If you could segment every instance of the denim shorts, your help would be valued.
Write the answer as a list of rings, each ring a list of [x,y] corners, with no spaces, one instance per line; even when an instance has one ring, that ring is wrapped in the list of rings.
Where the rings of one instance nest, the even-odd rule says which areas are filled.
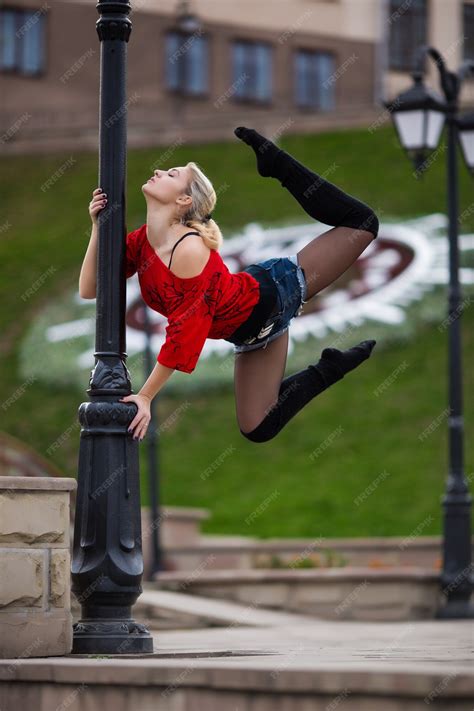
[[[276,285],[278,293],[278,311],[265,322],[258,334],[238,345],[234,345],[234,353],[238,353],[256,349],[261,347],[265,348],[268,343],[281,335],[288,329],[291,319],[300,314],[307,295],[307,286],[303,268],[298,263],[297,254],[286,257],[276,257],[255,263],[266,269]]]

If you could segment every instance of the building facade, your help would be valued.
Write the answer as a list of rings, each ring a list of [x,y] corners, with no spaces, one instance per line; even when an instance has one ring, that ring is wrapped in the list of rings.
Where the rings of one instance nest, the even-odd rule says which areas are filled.
[[[199,141],[230,140],[235,125],[254,125],[270,136],[373,124],[383,111],[382,102],[409,87],[415,49],[425,42],[440,50],[452,69],[466,59],[474,59],[474,0],[259,0],[196,0],[186,3],[174,0],[131,0],[132,31],[127,46],[127,129],[129,147]],[[95,25],[99,17],[94,1],[75,0],[10,0],[0,6],[0,143],[3,153],[98,148],[100,44]],[[462,102],[467,106],[474,104],[474,76],[463,90]],[[427,63],[429,84],[437,88],[436,68]],[[184,5],[193,17],[183,17]]]

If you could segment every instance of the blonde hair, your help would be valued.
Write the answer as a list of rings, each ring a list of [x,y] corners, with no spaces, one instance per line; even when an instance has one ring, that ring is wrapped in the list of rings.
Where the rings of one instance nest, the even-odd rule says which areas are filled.
[[[200,233],[205,244],[211,249],[218,250],[224,240],[220,229],[214,219],[204,220],[205,216],[212,212],[216,204],[217,198],[215,191],[211,182],[196,162],[192,161],[187,163],[191,170],[192,177],[185,192],[192,197],[192,203],[189,209],[181,216],[181,222]]]

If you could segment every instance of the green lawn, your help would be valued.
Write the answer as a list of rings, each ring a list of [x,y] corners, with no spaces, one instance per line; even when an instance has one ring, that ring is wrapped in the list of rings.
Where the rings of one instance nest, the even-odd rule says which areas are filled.
[[[411,535],[418,526],[424,536],[441,532],[440,504],[447,471],[447,419],[422,442],[418,436],[447,407],[447,331],[440,332],[435,323],[420,326],[414,340],[377,345],[370,360],[308,405],[273,441],[259,445],[246,441],[238,432],[232,388],[173,398],[164,391],[156,400],[160,423],[179,408],[175,422],[162,433],[159,441],[162,502],[169,505],[204,506],[212,509],[212,518],[204,524],[203,531],[261,536],[321,536]],[[41,191],[42,184],[72,155],[5,157],[0,161],[0,184],[4,205],[2,225],[8,220],[12,226],[0,232],[1,267],[1,381],[4,402],[25,382],[18,370],[20,340],[45,305],[76,285],[90,230],[88,203],[97,184],[97,154],[74,153],[72,164],[49,190]],[[359,130],[283,138],[280,145],[320,173],[331,170],[327,178],[374,207],[383,217],[407,218],[445,210],[445,178],[443,160],[435,161],[422,182],[413,179],[411,165],[400,150],[390,126],[371,133]],[[265,180],[256,173],[254,153],[235,138],[228,143],[177,148],[167,167],[195,159],[211,177],[220,198],[214,215],[225,235],[256,219],[265,224],[308,219],[294,199],[273,180]],[[79,435],[77,408],[86,398],[87,379],[82,390],[48,387],[35,381],[2,415],[2,429],[23,439],[43,453],[69,427],[70,435],[51,458],[67,476],[76,476]],[[167,146],[128,152],[127,226],[130,231],[145,220],[145,204],[140,187]],[[466,451],[464,468],[474,481],[474,459],[471,448],[473,428],[473,373],[470,365],[474,343],[474,310],[467,308],[462,315],[463,337]],[[472,181],[462,165],[460,172],[460,212],[471,203]],[[372,393],[404,360],[409,365],[379,398]],[[144,504],[146,500],[146,440],[140,444]],[[43,274],[49,273],[42,286],[27,300],[21,296]],[[316,459],[309,456],[329,438],[333,440]],[[474,230],[473,214],[462,224],[462,231]],[[373,490],[359,506],[353,503],[369,486]],[[367,323],[362,330],[368,339],[376,331]]]

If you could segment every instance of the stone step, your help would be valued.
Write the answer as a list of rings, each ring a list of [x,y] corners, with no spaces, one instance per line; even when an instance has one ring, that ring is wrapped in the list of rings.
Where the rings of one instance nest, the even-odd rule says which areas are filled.
[[[143,622],[153,629],[161,629],[194,628],[214,626],[231,626],[238,625],[261,627],[282,624],[306,624],[314,620],[308,616],[265,609],[261,606],[248,605],[183,593],[161,590],[145,587],[133,608],[134,618],[138,621]]]
[[[56,709],[70,707],[76,711],[112,708],[116,711],[163,709],[202,709],[206,711],[310,711],[326,711],[339,708],[350,711],[417,711],[431,707],[444,711],[472,711],[474,694],[473,625],[465,619],[403,623],[383,623],[314,621],[308,624],[168,631],[154,634],[154,653],[147,655],[69,655],[56,658],[0,660],[0,701],[3,709]]]
[[[199,570],[199,574],[176,572],[161,572],[156,574],[154,588],[158,590],[182,591],[184,587],[189,594],[246,605],[258,604],[265,608],[324,619],[341,620],[372,620],[388,621],[433,618],[444,602],[440,587],[440,573],[436,571],[416,566],[398,566],[376,569],[364,567],[348,566],[340,568],[319,569]]]

